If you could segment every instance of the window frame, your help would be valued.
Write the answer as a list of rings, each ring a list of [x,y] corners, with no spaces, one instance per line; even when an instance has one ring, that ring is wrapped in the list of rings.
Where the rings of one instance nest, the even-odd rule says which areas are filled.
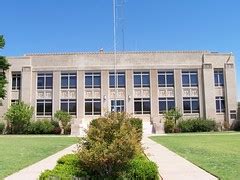
[[[39,72],[38,74],[37,72],[37,90],[52,90],[53,88],[53,73],[47,72],[45,73],[46,72],[41,73],[43,72]],[[43,78],[43,86],[39,86],[38,84],[39,80],[39,78]],[[51,86],[47,86],[47,79],[50,78],[51,78]]]
[[[48,99],[37,99],[36,106],[36,115],[39,116],[52,116],[53,112],[53,105],[52,100]],[[41,104],[39,103],[43,104],[43,113],[41,114],[39,114],[38,109],[38,104]],[[50,113],[46,113],[46,104],[51,104],[51,112]]]
[[[198,87],[199,80],[198,79],[198,71],[196,70],[182,70],[182,87]],[[193,75],[197,75],[196,76],[197,83],[195,84],[192,83],[192,77]],[[188,84],[184,84],[183,79],[184,79],[183,76],[188,76],[188,82],[189,82]]]
[[[116,88],[125,88],[126,86],[126,79],[125,72],[116,72],[116,74],[115,76],[115,72],[109,72],[109,88],[115,88],[115,84],[116,84],[117,87]],[[119,77],[120,77],[123,76],[124,78],[124,85],[119,85]],[[111,77],[115,78],[114,79],[114,85],[111,85]],[[115,79],[117,82],[115,83]]]
[[[21,82],[22,78],[21,77],[21,73],[19,72],[12,72],[12,90],[20,90],[21,88]],[[17,84],[13,85],[14,81],[15,78],[15,83]]]
[[[214,69],[214,83],[215,87],[223,87],[225,82],[224,81],[224,74],[223,69]],[[222,74],[222,84],[221,82],[221,78],[220,77]],[[217,83],[215,77],[217,76]]]
[[[216,113],[225,113],[226,108],[225,105],[225,98],[222,96],[216,96],[215,98],[215,102],[216,108],[215,106],[216,110]],[[219,110],[217,107],[219,104]]]
[[[137,71],[133,73],[133,80],[134,88],[147,88],[145,87],[149,88],[150,86],[150,72],[144,71]],[[149,80],[148,84],[143,84],[143,77],[147,75],[148,77],[148,82]],[[136,76],[140,76],[140,84],[135,84],[135,77],[138,77]]]
[[[122,99],[117,99],[116,102],[120,102],[119,103],[119,106],[118,103],[117,104],[116,106],[117,112],[124,112],[125,110],[125,101]],[[111,100],[111,112],[114,112],[115,107],[114,109],[115,106],[114,104],[115,104],[115,100]],[[118,111],[118,107],[120,110],[121,111]]]
[[[85,82],[85,84],[84,84],[86,89],[95,88],[101,88],[101,73],[99,72],[85,72],[84,78]],[[87,77],[91,77],[91,85],[86,85],[86,79]],[[95,85],[95,78],[98,77],[100,78],[100,84],[99,85]]]
[[[62,72],[61,75],[61,89],[76,89],[77,87],[77,73],[73,72]],[[62,81],[63,83],[62,78],[66,77],[65,78],[67,77],[67,86],[63,86]],[[71,85],[71,78],[74,77],[75,77],[75,82],[76,82],[74,86]]]
[[[174,87],[174,82],[175,84],[174,77],[174,71],[158,71],[158,87]],[[168,84],[168,77],[171,76],[173,77],[173,83],[172,84]],[[160,82],[160,76],[164,76],[164,81],[165,81],[162,85]]]
[[[71,115],[76,116],[77,114],[77,103],[76,99],[61,99],[60,102],[60,109],[65,112],[66,112]],[[70,111],[70,104],[75,104],[75,111]],[[63,110],[62,105],[63,103],[67,104],[67,111]]]
[[[183,97],[183,110],[184,114],[199,114],[200,112],[200,107],[199,98],[197,97]],[[190,106],[190,110],[185,110],[184,107],[184,102],[188,102],[189,100]],[[198,110],[193,110],[193,102],[198,102]]]
[[[151,102],[150,98],[134,98],[134,114],[151,114]],[[141,110],[140,111],[136,111],[136,107],[135,103],[141,103]],[[144,103],[149,103],[149,111],[144,110]]]
[[[85,115],[101,115],[101,99],[85,99]],[[91,103],[91,109],[92,111],[91,112],[87,112],[86,109],[86,103]],[[95,107],[96,103],[100,103],[100,111],[95,111]]]
[[[159,107],[159,114],[164,114],[164,113],[169,111],[169,110],[177,108],[176,107],[175,98],[173,97],[165,97],[167,98],[162,97],[158,99]],[[160,107],[160,102],[165,102],[165,112],[163,109],[161,112]],[[169,102],[173,102],[174,104],[174,108],[169,108]]]

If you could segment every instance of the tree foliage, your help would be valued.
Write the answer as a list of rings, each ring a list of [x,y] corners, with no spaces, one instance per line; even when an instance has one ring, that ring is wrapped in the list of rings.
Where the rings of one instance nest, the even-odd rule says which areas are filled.
[[[10,65],[7,60],[4,56],[0,56],[0,99],[4,99],[4,98],[6,94],[5,85],[6,87],[7,82],[5,74],[5,71],[9,69]],[[0,35],[0,48],[1,50],[4,46],[5,45],[5,41],[2,35]]]
[[[34,110],[32,109],[34,108],[29,105],[28,105],[23,102],[18,102],[20,103],[12,104],[11,106],[8,110],[5,115],[5,119],[7,120],[7,133],[14,134],[22,134],[26,132],[32,118]]]
[[[54,116],[60,123],[60,125],[62,129],[62,134],[65,134],[67,129],[72,117],[70,117],[72,116],[68,113],[60,110],[58,111],[54,114]]]

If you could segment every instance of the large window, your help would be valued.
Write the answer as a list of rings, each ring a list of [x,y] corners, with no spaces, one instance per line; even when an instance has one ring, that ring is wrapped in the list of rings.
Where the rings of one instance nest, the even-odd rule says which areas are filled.
[[[52,115],[52,100],[37,100],[37,115],[40,116],[48,116]]]
[[[137,114],[150,114],[151,110],[150,99],[148,98],[138,98],[134,99],[134,113]]]
[[[74,99],[62,99],[61,102],[61,110],[67,112],[71,115],[76,115],[76,108],[77,110],[76,105],[76,100]]]
[[[198,85],[198,76],[197,71],[182,71],[182,86],[185,87],[197,87]]]
[[[225,112],[225,102],[224,97],[216,97],[216,112],[218,113]]]
[[[224,86],[224,81],[223,70],[221,69],[214,69],[214,78],[215,86]]]
[[[158,73],[158,86],[161,87],[174,87],[174,74],[175,73],[166,71],[162,72],[163,71],[159,72]]]
[[[37,78],[37,89],[52,89],[53,83],[53,77],[52,73],[38,73]]]
[[[159,98],[159,113],[161,114],[165,112],[175,108],[175,99],[173,98]]]
[[[119,88],[125,88],[125,73],[123,72],[117,72],[115,77],[115,73],[111,72],[109,74],[109,84],[110,88],[115,88],[115,78],[116,80],[116,87]]]
[[[101,115],[101,100],[99,99],[85,99],[85,115]]]
[[[124,100],[118,100],[114,101],[116,100],[111,100],[111,111],[114,112],[116,107],[116,112],[124,112]]]
[[[184,113],[199,113],[199,99],[194,97],[190,97],[188,98],[183,98],[183,105]]]
[[[62,73],[61,76],[61,88],[64,89],[75,89],[77,86],[77,78],[76,73]]]
[[[149,72],[134,72],[134,87],[150,87],[150,85]]]
[[[99,73],[85,73],[85,88],[101,88],[101,74]]]
[[[19,73],[12,73],[12,90],[20,90],[21,84],[21,74]]]

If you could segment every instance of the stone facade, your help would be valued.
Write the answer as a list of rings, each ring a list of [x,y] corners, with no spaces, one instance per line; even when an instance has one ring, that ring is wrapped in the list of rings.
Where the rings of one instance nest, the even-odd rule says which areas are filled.
[[[110,73],[114,72],[114,54],[105,52],[87,53],[60,53],[38,54],[30,54],[20,57],[9,57],[10,69],[7,73],[8,82],[7,91],[7,96],[0,106],[0,116],[3,116],[9,106],[16,100],[20,100],[31,105],[35,108],[35,119],[50,117],[58,110],[62,108],[64,102],[67,101],[66,107],[70,107],[69,99],[76,107],[76,114],[73,115],[74,119],[72,126],[72,134],[79,134],[83,128],[86,128],[90,121],[94,118],[111,111],[111,104],[114,99],[121,100],[123,110],[127,112],[143,119],[145,131],[147,131],[154,126],[156,132],[162,132],[163,116],[161,112],[174,104],[183,113],[185,117],[195,117],[212,118],[222,124],[226,121],[231,124],[236,116],[237,107],[235,67],[234,56],[230,54],[222,53],[214,53],[206,51],[179,51],[175,52],[126,52],[117,54],[117,72],[123,72],[125,80],[123,87],[111,88],[109,79]],[[86,86],[87,77],[89,73],[91,77],[100,76],[100,86],[88,88]],[[73,83],[74,81],[69,80],[72,72],[76,83],[76,87],[70,88],[63,88],[63,79],[64,73],[67,73],[66,78]],[[41,115],[37,114],[37,103],[50,103],[44,106],[44,112],[51,106],[52,113],[45,112]],[[89,108],[101,108],[100,112],[86,113],[85,111],[88,102]],[[42,82],[46,86],[50,84],[50,88],[45,87],[39,88]],[[19,80],[20,84],[18,89],[16,83]],[[40,104],[38,111],[43,108]],[[15,78],[20,75],[20,80]],[[171,84],[171,78],[173,78],[173,84]],[[135,84],[139,81],[139,86]]]

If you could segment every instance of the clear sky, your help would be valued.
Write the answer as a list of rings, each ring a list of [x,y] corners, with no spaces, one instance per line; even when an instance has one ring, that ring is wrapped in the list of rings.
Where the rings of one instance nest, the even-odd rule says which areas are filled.
[[[141,50],[145,51],[164,50],[204,50],[226,52],[233,52],[236,58],[237,70],[237,83],[240,79],[240,62],[238,61],[240,57],[240,1],[236,0],[125,0],[124,11],[124,29],[125,51]],[[6,41],[5,49],[0,51],[1,54],[9,56],[22,55],[31,52],[64,52],[87,51],[98,51],[101,47],[106,51],[113,51],[113,31],[112,0],[40,0],[36,1],[32,0],[0,0],[1,13],[0,18],[0,34],[4,34]],[[240,101],[240,83],[238,83],[238,98]],[[118,47],[123,46],[119,39]]]

